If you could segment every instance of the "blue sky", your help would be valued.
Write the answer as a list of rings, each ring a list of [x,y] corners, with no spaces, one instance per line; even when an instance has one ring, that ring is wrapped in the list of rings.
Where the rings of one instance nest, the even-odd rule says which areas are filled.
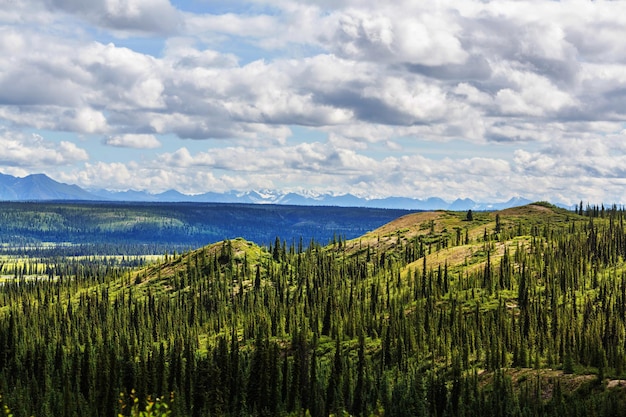
[[[173,188],[185,193],[263,189],[356,195],[371,198],[392,196],[503,201],[515,196],[558,202],[626,203],[626,17],[624,2],[592,1],[398,1],[393,3],[370,0],[257,0],[253,1],[165,0],[27,0],[1,2],[0,19],[0,172],[20,176],[38,172],[89,189],[165,191]]]

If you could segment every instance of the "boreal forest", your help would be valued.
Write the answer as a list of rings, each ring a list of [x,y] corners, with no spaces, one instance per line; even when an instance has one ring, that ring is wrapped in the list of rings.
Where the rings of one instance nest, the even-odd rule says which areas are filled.
[[[571,212],[543,202],[496,212],[427,212],[407,214],[359,236],[347,239],[341,231],[326,241],[277,237],[262,245],[243,238],[231,238],[177,253],[168,252],[149,258],[92,255],[52,256],[3,255],[0,291],[0,389],[2,406],[15,416],[328,416],[619,416],[626,411],[626,213],[619,207],[578,207]]]
[[[311,239],[326,244],[337,234],[349,238],[357,237],[411,211],[406,210],[351,207],[319,207],[249,204],[203,203],[168,203],[67,201],[53,202],[38,201],[34,202],[0,202],[0,253],[20,254],[29,256],[102,255],[150,255],[186,251],[226,239],[243,237],[260,245],[270,245],[278,235],[289,243],[304,238],[307,242]]]

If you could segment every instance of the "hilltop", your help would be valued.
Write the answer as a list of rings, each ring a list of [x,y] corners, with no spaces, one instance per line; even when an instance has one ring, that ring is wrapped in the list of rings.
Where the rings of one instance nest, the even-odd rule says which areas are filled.
[[[459,267],[465,263],[465,259],[458,256],[459,252],[470,253],[483,249],[484,245],[480,241],[488,230],[491,237],[498,240],[496,253],[501,255],[504,247],[510,246],[514,242],[523,242],[527,240],[521,235],[506,239],[491,235],[496,226],[496,218],[500,218],[500,228],[503,236],[513,233],[514,228],[534,226],[545,224],[556,226],[565,224],[576,215],[566,210],[542,203],[534,203],[528,205],[492,212],[476,212],[472,221],[467,220],[467,212],[441,211],[411,213],[400,217],[359,237],[341,241],[341,236],[335,236],[339,240],[327,246],[318,246],[319,250],[342,257],[349,258],[368,253],[390,253],[397,260],[400,253],[420,242],[429,249],[425,259],[436,258],[439,263],[447,262],[450,268]],[[244,268],[249,275],[254,265],[261,265],[265,268],[272,259],[273,248],[259,245],[241,238],[235,238],[218,242],[170,259],[162,264],[150,266],[146,270],[136,272],[149,280],[159,275],[163,281],[184,271],[189,262],[200,263],[205,269],[208,264]],[[411,267],[415,263],[409,263],[405,267]],[[278,241],[282,245],[287,242]],[[463,244],[466,238],[468,244]]]

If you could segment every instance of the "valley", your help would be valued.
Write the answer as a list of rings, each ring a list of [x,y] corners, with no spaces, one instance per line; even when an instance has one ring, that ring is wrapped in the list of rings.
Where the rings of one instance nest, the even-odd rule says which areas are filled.
[[[165,253],[182,252],[220,241],[244,236],[260,245],[268,245],[274,241],[277,235],[291,243],[302,239],[307,246],[311,240],[325,244],[335,236],[353,238],[376,228],[396,218],[411,212],[407,210],[349,207],[308,207],[302,206],[211,203],[173,203],[58,201],[54,202],[0,202],[0,254],[25,254],[29,256],[129,255],[161,255]]]

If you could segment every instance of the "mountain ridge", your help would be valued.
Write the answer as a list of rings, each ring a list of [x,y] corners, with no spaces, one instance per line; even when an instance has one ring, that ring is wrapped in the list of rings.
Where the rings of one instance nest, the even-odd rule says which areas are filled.
[[[438,197],[432,197],[425,199],[418,199],[406,197],[392,197],[367,199],[347,193],[343,195],[284,192],[274,190],[228,191],[223,193],[209,192],[194,195],[184,194],[176,190],[170,190],[155,194],[142,191],[131,190],[118,192],[102,189],[86,190],[76,185],[58,182],[43,174],[32,174],[25,177],[17,177],[0,173],[0,201],[47,201],[58,200],[65,201],[158,202],[195,202],[218,203],[269,204],[307,206],[328,206],[423,210],[468,210],[491,211],[528,204],[532,202],[520,196],[515,197],[503,202],[477,202],[469,198],[458,198],[452,202],[448,202]]]
[[[477,202],[469,198],[457,199],[452,202],[448,202],[438,197],[430,197],[426,199],[418,199],[406,197],[392,197],[368,199],[349,194],[336,195],[330,194],[321,194],[317,195],[269,190],[238,191],[233,190],[222,193],[210,192],[193,195],[184,194],[174,190],[170,190],[157,194],[153,194],[142,191],[136,191],[114,192],[106,190],[94,190],[93,194],[106,200],[119,201],[192,202],[266,204],[306,206],[327,206],[422,210],[448,210],[463,211],[468,210],[491,211],[524,205],[532,203],[532,201],[520,196],[513,197],[506,201],[498,202]],[[178,196],[174,200],[172,196]]]

